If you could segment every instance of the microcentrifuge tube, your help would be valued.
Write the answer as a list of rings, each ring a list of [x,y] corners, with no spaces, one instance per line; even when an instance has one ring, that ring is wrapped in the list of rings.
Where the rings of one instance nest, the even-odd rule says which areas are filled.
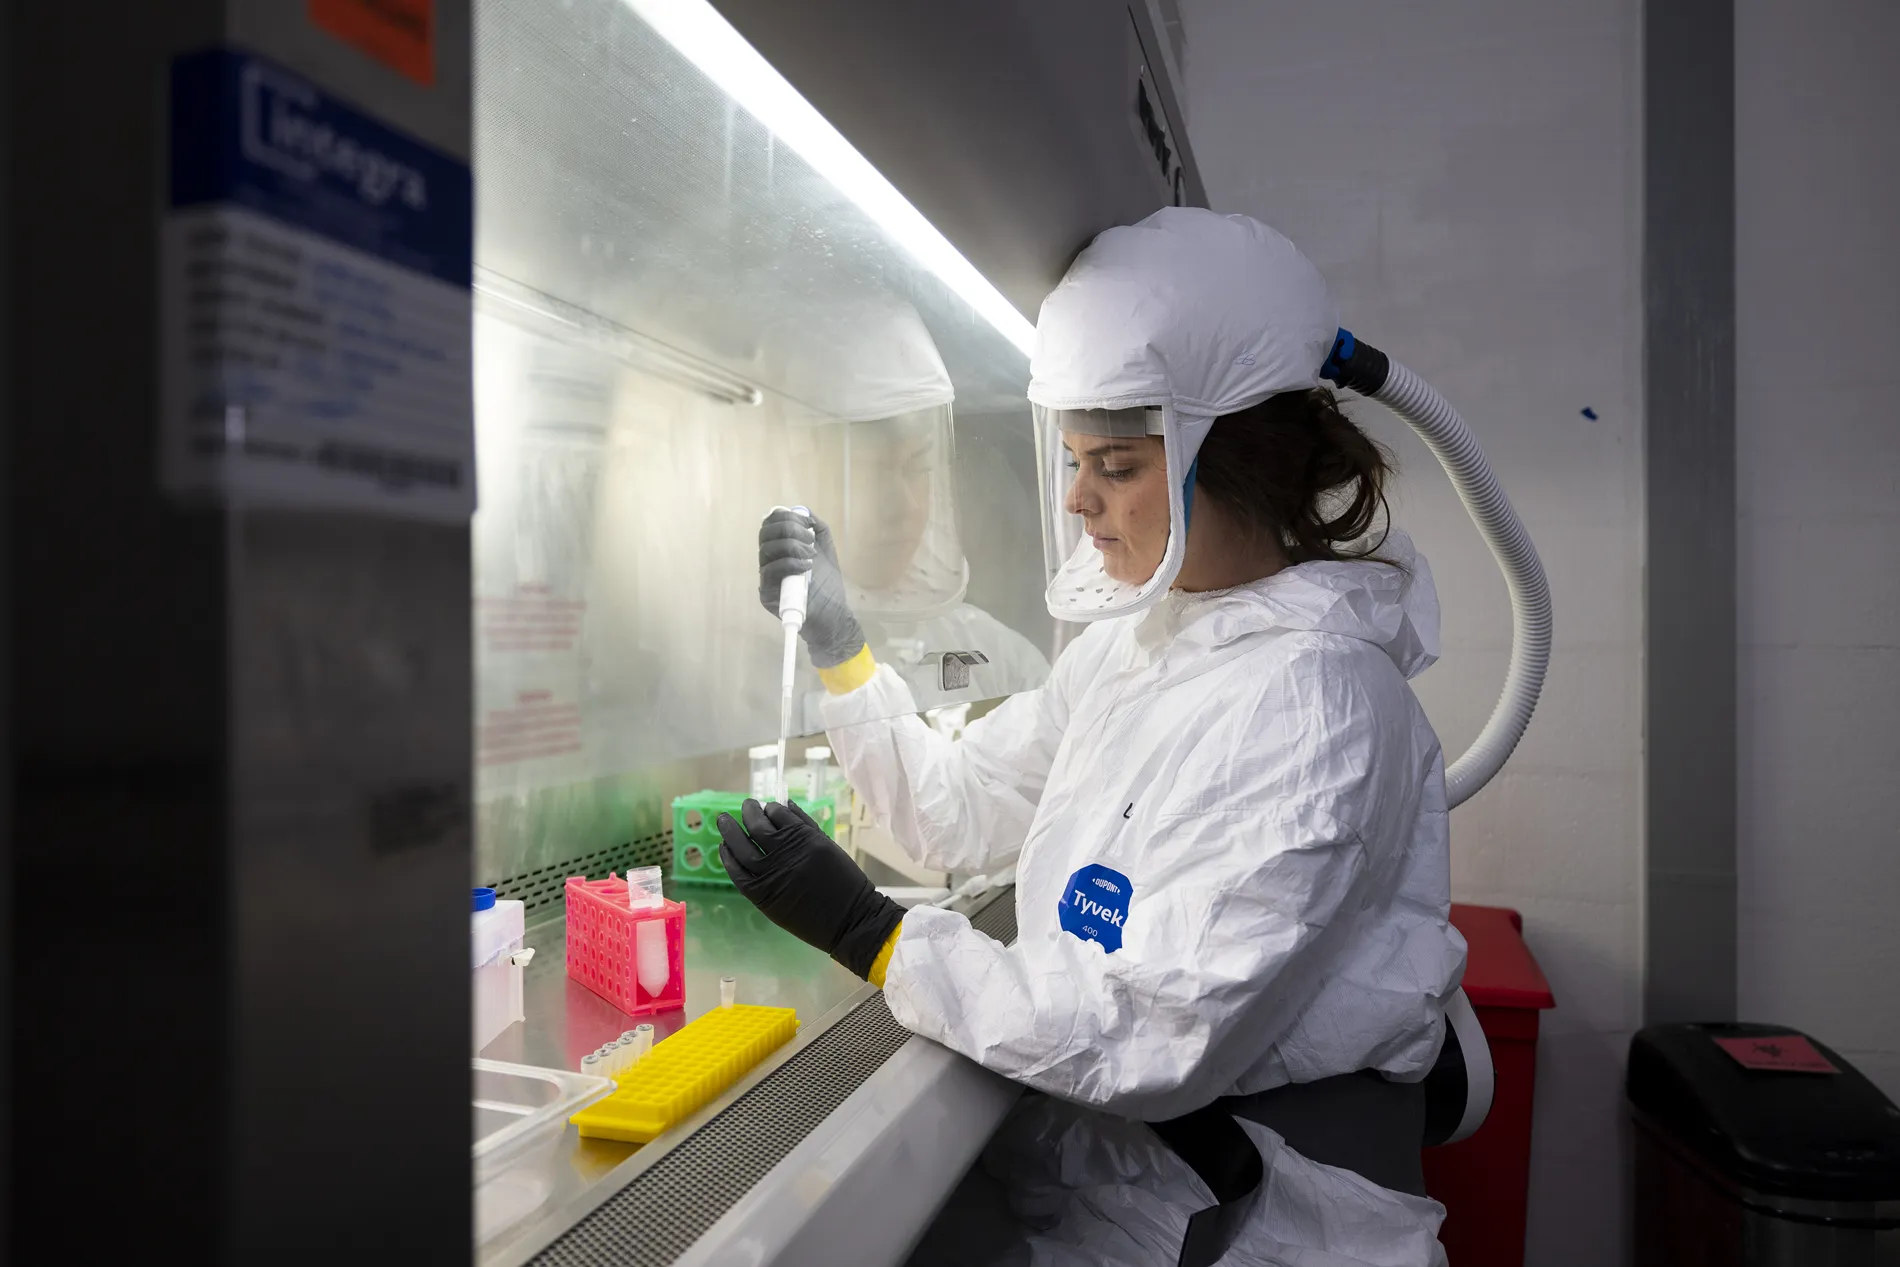
[[[736,977],[728,975],[721,977],[719,982],[720,996],[720,1007],[725,1008],[731,1008],[735,1006],[736,1000]]]
[[[602,1076],[601,1059],[598,1052],[591,1052],[582,1057],[580,1064],[580,1073],[592,1076]]]
[[[650,1052],[653,1041],[653,1026],[649,1023],[640,1023],[634,1029],[636,1061],[644,1057]]]

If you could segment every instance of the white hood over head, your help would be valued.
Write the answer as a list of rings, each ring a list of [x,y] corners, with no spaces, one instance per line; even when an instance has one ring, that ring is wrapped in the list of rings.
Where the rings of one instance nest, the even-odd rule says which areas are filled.
[[[1337,312],[1318,270],[1287,239],[1255,219],[1192,208],[1165,208],[1135,225],[1107,230],[1085,249],[1041,307],[1028,396],[1035,407],[1044,501],[1045,545],[1052,573],[1046,599],[1052,615],[1065,620],[1091,620],[1139,612],[1169,590],[1184,557],[1194,459],[1213,419],[1251,407],[1276,393],[1314,388],[1338,332]],[[1170,474],[1170,537],[1161,565],[1140,585],[1110,579],[1078,519],[1063,508],[1067,487],[1059,435],[1063,430],[1102,434],[1100,410],[1159,409],[1158,425]]]

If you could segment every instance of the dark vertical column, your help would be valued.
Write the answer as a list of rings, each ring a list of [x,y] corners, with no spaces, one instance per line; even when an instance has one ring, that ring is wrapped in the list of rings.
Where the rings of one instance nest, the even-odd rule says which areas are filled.
[[[100,1255],[142,1221],[154,1244],[204,1245],[212,1236],[224,1179],[217,1141],[225,1116],[219,1093],[230,1075],[225,984],[232,950],[227,933],[226,633],[228,610],[220,515],[168,505],[156,489],[156,293],[162,73],[170,27],[216,31],[215,4],[119,5],[88,9],[56,5],[9,5],[12,43],[7,79],[9,156],[8,386],[14,941],[13,1199],[16,1262],[57,1243],[76,1259]],[[110,1201],[81,1200],[87,1187]]]
[[[1733,0],[1651,0],[1644,9],[1644,249],[1646,476],[1646,847],[1644,1016],[1650,1022],[1732,1018],[1736,1005],[1736,563]]]
[[[11,730],[11,495],[6,473],[11,470],[12,381],[10,371],[12,309],[10,281],[13,250],[10,213],[12,196],[11,93],[6,87],[14,79],[11,36],[12,6],[0,5],[0,962],[9,966],[0,969],[0,1230],[11,1226],[13,1135],[13,971],[18,954],[13,903],[13,776]],[[6,1256],[9,1246],[0,1232],[0,1256]]]
[[[5,307],[0,349],[7,446],[3,482],[9,804],[9,1179],[2,1260],[462,1260],[470,1256],[468,934],[470,748],[469,541],[466,525],[176,500],[159,489],[159,232],[165,195],[166,75],[174,52],[234,42],[292,65],[401,127],[400,107],[366,97],[382,71],[308,25],[306,5],[243,0],[110,1],[103,5],[7,5],[3,97]],[[439,50],[467,132],[467,4],[438,0]],[[332,63],[356,78],[331,86]]]

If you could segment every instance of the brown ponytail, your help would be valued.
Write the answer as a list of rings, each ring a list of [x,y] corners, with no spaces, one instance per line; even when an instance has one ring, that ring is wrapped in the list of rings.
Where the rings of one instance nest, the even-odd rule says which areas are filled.
[[[1196,488],[1253,531],[1272,534],[1291,563],[1373,557],[1385,536],[1361,548],[1343,552],[1339,547],[1365,537],[1384,514],[1389,521],[1384,482],[1396,468],[1391,454],[1346,416],[1330,388],[1279,393],[1249,408],[1217,419],[1203,442],[1197,458]]]

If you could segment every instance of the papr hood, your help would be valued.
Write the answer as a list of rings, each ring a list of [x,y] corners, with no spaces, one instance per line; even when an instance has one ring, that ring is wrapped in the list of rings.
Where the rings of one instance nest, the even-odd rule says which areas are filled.
[[[1245,409],[1275,393],[1312,387],[1338,333],[1337,312],[1320,273],[1285,237],[1251,217],[1170,206],[1133,225],[1106,230],[1082,253],[1040,309],[1028,396],[1036,404],[1059,409],[1165,404],[1186,415],[1211,418]]]

